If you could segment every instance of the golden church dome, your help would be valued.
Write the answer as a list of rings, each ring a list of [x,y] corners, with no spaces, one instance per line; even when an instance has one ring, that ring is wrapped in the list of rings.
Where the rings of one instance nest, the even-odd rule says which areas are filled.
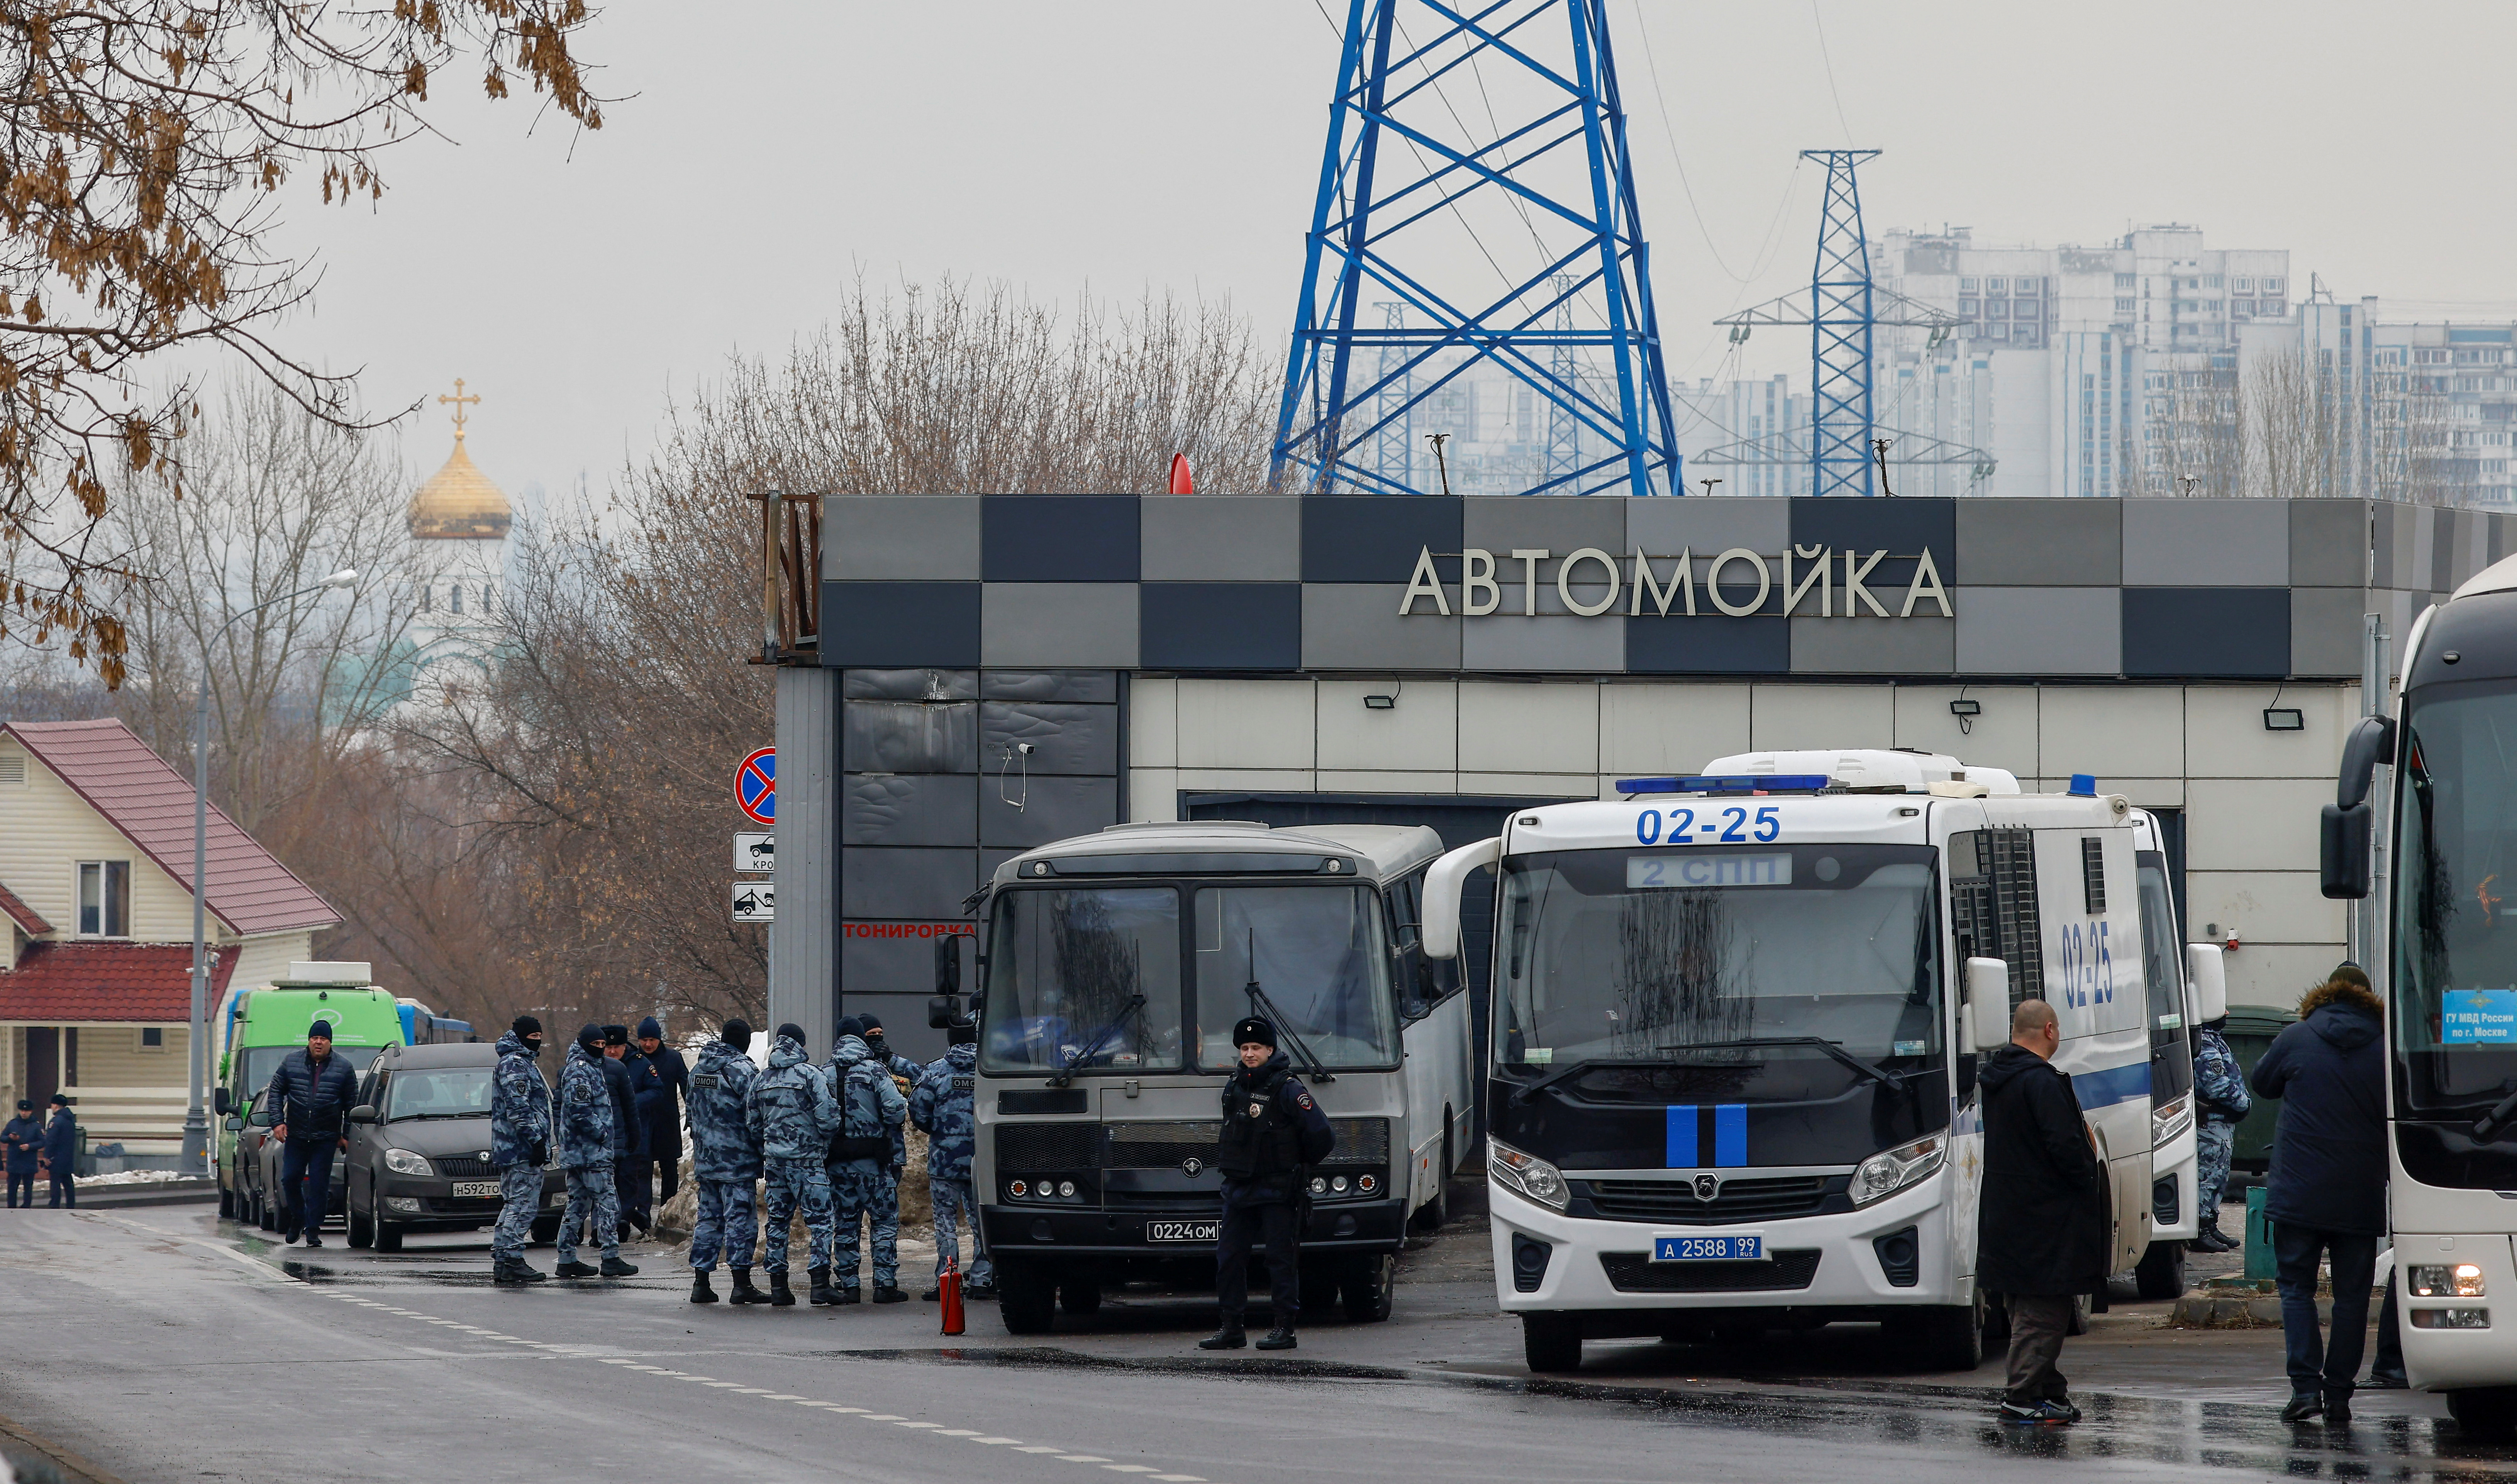
[[[464,403],[478,403],[478,396],[464,397],[460,380],[456,381],[456,397],[438,400],[456,403],[455,445],[447,463],[419,488],[408,506],[409,527],[414,537],[444,539],[504,539],[509,533],[513,510],[507,497],[472,463],[465,448]]]

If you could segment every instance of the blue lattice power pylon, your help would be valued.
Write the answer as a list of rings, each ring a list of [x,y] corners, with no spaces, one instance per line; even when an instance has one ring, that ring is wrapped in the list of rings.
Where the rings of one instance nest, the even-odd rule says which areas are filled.
[[[1603,0],[1504,0],[1467,11],[1429,0],[1351,0],[1272,458],[1278,487],[1315,491],[1420,493],[1413,476],[1430,463],[1378,458],[1383,433],[1442,388],[1487,364],[1533,390],[1549,411],[1552,447],[1559,415],[1570,420],[1589,458],[1534,462],[1523,493],[1665,493],[1683,487]],[[1404,304],[1404,326],[1365,321],[1372,303]]]
[[[1812,285],[1813,395],[1812,490],[1816,496],[1872,494],[1873,344],[1877,316],[1855,168],[1879,150],[1803,150],[1803,156],[1825,164],[1827,174]]]

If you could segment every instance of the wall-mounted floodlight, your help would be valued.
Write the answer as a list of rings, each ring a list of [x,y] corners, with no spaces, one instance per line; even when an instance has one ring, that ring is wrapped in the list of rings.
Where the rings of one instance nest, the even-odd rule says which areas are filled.
[[[1981,702],[1973,700],[1961,699],[1952,700],[1947,704],[1951,715],[1958,717],[1975,717],[1982,713]]]
[[[2262,712],[2264,729],[2273,732],[2298,732],[2304,730],[2303,711],[2299,708],[2268,707]]]
[[[1394,709],[1397,699],[1395,695],[1384,694],[1371,694],[1363,697],[1363,703],[1367,709],[1386,710]]]

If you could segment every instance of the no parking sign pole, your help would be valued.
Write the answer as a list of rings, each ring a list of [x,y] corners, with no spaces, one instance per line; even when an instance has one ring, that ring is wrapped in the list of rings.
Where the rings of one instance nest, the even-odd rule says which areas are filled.
[[[774,824],[775,804],[775,747],[763,747],[755,750],[743,759],[735,775],[737,801],[744,813],[754,822],[766,826]]]

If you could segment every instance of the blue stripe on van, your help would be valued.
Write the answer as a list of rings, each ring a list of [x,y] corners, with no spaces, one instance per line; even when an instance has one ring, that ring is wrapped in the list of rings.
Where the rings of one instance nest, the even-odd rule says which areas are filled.
[[[2149,1095],[2151,1086],[2151,1067],[2146,1060],[2107,1070],[2072,1075],[2071,1080],[2080,1105],[2084,1111],[2092,1111]]]
[[[1698,1108],[1693,1105],[1671,1105],[1666,1108],[1667,1130],[1665,1166],[1672,1168],[1698,1168]]]
[[[1747,1165],[1747,1105],[1716,1105],[1715,1110],[1714,1165],[1718,1166],[1739,1166]]]

